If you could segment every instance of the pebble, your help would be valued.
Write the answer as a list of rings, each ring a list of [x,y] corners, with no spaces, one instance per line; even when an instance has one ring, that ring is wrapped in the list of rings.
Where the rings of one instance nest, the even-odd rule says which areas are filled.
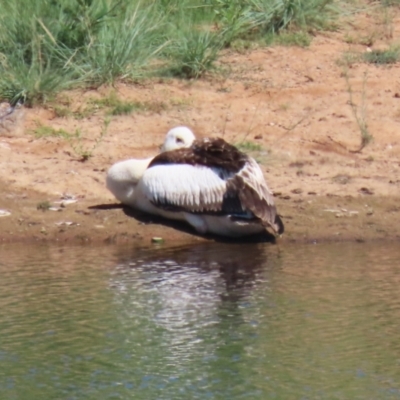
[[[55,223],[55,225],[60,226],[69,226],[74,225],[74,222],[68,221],[62,221]],[[77,224],[75,225],[80,225],[78,224]]]
[[[11,214],[9,211],[0,209],[0,217],[10,216]]]

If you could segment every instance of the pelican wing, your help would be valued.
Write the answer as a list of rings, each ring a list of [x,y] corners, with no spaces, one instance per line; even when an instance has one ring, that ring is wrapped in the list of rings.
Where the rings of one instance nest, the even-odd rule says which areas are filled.
[[[203,213],[219,213],[229,215],[233,218],[257,219],[265,226],[269,226],[279,233],[283,233],[283,224],[276,212],[272,193],[267,186],[262,172],[256,161],[221,139],[206,139],[195,141],[191,147],[163,153],[153,159],[140,182],[143,192],[150,202],[159,207],[173,211],[183,211]]]
[[[216,169],[198,165],[178,164],[163,165],[156,165],[147,169],[139,182],[140,188],[150,202],[159,207],[173,211],[177,211],[181,210],[191,212],[222,212],[227,201],[223,198],[227,198],[226,175],[231,173]]]
[[[249,157],[244,167],[227,182],[227,190],[238,194],[238,195],[242,208],[250,211],[253,215],[261,220],[264,226],[271,226],[274,230],[280,234],[283,233],[284,228],[281,219],[277,214],[272,193],[268,187],[261,170],[258,164],[253,158]]]

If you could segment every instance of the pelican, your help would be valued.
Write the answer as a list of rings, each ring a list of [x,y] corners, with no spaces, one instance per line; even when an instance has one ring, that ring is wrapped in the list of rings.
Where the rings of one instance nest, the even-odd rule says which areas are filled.
[[[255,160],[220,138],[209,138],[196,140],[192,132],[187,127],[177,127],[168,132],[160,154],[155,157],[142,160],[130,160],[115,164],[108,172],[107,187],[121,202],[140,210],[167,218],[186,221],[201,234],[211,233],[224,236],[237,237],[263,232],[267,228],[271,228],[276,234],[281,235],[285,228],[277,213],[272,194],[267,185],[259,166]]]

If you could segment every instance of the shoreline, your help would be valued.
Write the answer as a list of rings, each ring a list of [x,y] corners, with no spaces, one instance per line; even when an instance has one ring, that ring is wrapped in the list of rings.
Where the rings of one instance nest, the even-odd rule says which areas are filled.
[[[170,221],[140,213],[111,201],[96,201],[92,199],[79,199],[74,203],[59,207],[55,211],[38,209],[38,205],[43,199],[43,194],[33,191],[7,190],[3,183],[0,188],[5,194],[6,201],[1,208],[9,211],[11,215],[0,217],[0,244],[24,243],[29,244],[37,243],[54,244],[90,244],[94,245],[127,244],[144,248],[157,246],[172,247],[210,241],[235,244],[252,242],[265,243],[271,242],[272,235],[265,234],[247,238],[229,239],[212,236],[199,236],[187,225],[181,222]],[[285,233],[274,241],[278,244],[293,243],[305,244],[309,243],[346,242],[392,242],[400,239],[400,216],[399,197],[381,197],[368,195],[355,197],[349,196],[299,196],[287,199],[288,195],[276,197],[277,208],[285,224]],[[154,237],[162,239],[156,243],[151,242]]]

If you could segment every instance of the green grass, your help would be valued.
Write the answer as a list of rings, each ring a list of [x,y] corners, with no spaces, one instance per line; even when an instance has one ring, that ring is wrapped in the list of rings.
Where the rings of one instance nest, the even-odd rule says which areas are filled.
[[[73,136],[68,132],[62,129],[56,129],[52,127],[44,125],[40,125],[35,129],[34,128],[33,133],[37,138],[54,137],[60,137],[65,139],[69,139]]]
[[[39,202],[37,205],[37,210],[46,211],[50,210],[51,204],[49,201],[45,200],[46,201]]]
[[[285,29],[296,27],[304,30],[327,29],[331,29],[334,14],[338,11],[335,6],[334,1],[330,0],[253,0],[249,1],[251,5],[249,12],[252,18],[259,28],[266,32],[272,33],[277,33]]]
[[[155,113],[159,113],[173,106],[180,106],[180,102],[176,103],[172,100],[167,103],[161,100],[143,101],[127,101],[120,99],[115,91],[110,91],[105,97],[99,98],[90,98],[77,108],[73,108],[70,100],[62,97],[60,97],[48,104],[48,108],[54,111],[55,115],[60,118],[69,117],[76,119],[83,119],[98,113],[102,115],[109,116],[128,115],[134,112],[142,112],[147,111]]]
[[[89,103],[93,106],[94,104],[98,108],[104,108],[106,111],[106,115],[116,116],[119,115],[126,115],[130,114],[135,111],[150,111],[155,113],[159,113],[164,110],[168,108],[167,104],[161,101],[147,101],[143,102],[137,101],[133,101],[133,102],[121,100],[114,91],[109,93],[106,97],[99,99],[91,99]]]
[[[244,153],[248,154],[249,155],[255,159],[259,164],[263,164],[266,160],[268,158],[268,154],[269,152],[260,144],[244,138],[243,140],[238,141],[234,143],[235,147]]]
[[[394,6],[399,6],[400,4],[400,0],[381,0],[380,2],[383,6],[387,7]]]
[[[272,42],[282,46],[288,46],[307,47],[311,44],[312,36],[306,32],[300,31],[291,32],[289,31],[285,31],[277,35],[273,36]]]
[[[250,140],[243,139],[243,140],[236,142],[235,145],[239,150],[250,155],[254,158],[257,163],[262,164],[266,162],[270,159],[270,151],[266,149],[260,144]]]
[[[208,31],[198,31],[194,28],[190,28],[187,32],[183,32],[181,36],[176,41],[170,52],[171,59],[173,60],[172,64],[168,70],[171,75],[191,79],[196,79],[202,76],[213,67],[219,52],[224,45],[223,35],[218,34]]]
[[[261,41],[269,35],[279,35],[282,44],[306,46],[310,39],[309,32],[329,27],[334,15],[333,0],[163,0],[151,1],[129,0],[71,0],[49,1],[40,0],[20,1],[0,0],[0,100],[17,101],[21,99],[28,105],[41,104],[51,102],[59,91],[76,87],[96,87],[103,84],[114,84],[117,80],[134,81],[148,75],[170,75],[190,79],[200,78],[212,69],[223,48],[228,47],[236,40]],[[120,106],[115,113],[131,113],[128,106]],[[291,33],[285,36],[287,28]]]
[[[99,107],[107,109],[107,114],[115,116],[118,115],[127,115],[136,110],[144,109],[141,103],[136,103],[123,101],[119,99],[115,92],[111,92],[108,96],[100,99],[91,99],[90,103]]]
[[[93,156],[96,149],[102,142],[107,132],[110,121],[110,119],[104,119],[103,126],[99,135],[95,139],[93,144],[88,146],[88,145],[83,144],[82,135],[80,129],[76,130],[75,134],[69,138],[69,142],[75,154],[80,162],[85,162],[89,160]]]
[[[380,49],[373,50],[366,52],[361,53],[359,52],[351,51],[347,52],[342,55],[341,59],[338,60],[338,64],[344,66],[349,66],[353,64],[360,63],[366,63],[380,65],[385,65],[394,64],[400,61],[400,48],[397,46],[392,46],[384,50]]]
[[[368,76],[366,70],[364,73],[362,85],[360,106],[355,103],[354,98],[354,93],[353,88],[350,81],[349,75],[347,70],[344,70],[344,76],[346,81],[347,89],[349,96],[349,100],[348,104],[350,105],[353,115],[358,127],[360,135],[360,144],[357,150],[350,150],[354,153],[358,153],[362,151],[367,145],[373,141],[373,136],[370,132],[368,124],[368,116],[366,100],[366,85]]]
[[[247,152],[258,152],[263,150],[262,146],[259,144],[254,142],[248,141],[242,141],[235,144],[235,145],[240,151]]]
[[[36,138],[55,137],[65,139],[69,144],[75,155],[79,161],[84,162],[90,159],[95,154],[93,154],[96,149],[102,142],[107,132],[108,127],[111,119],[105,119],[99,135],[96,137],[91,145],[85,144],[83,139],[81,130],[77,129],[73,134],[62,129],[56,129],[52,127],[44,125],[40,125],[35,128],[32,132]]]
[[[394,64],[398,62],[400,58],[400,49],[396,47],[392,47],[385,50],[373,50],[370,52],[365,52],[362,57],[365,62],[375,64],[381,65],[390,64]]]

